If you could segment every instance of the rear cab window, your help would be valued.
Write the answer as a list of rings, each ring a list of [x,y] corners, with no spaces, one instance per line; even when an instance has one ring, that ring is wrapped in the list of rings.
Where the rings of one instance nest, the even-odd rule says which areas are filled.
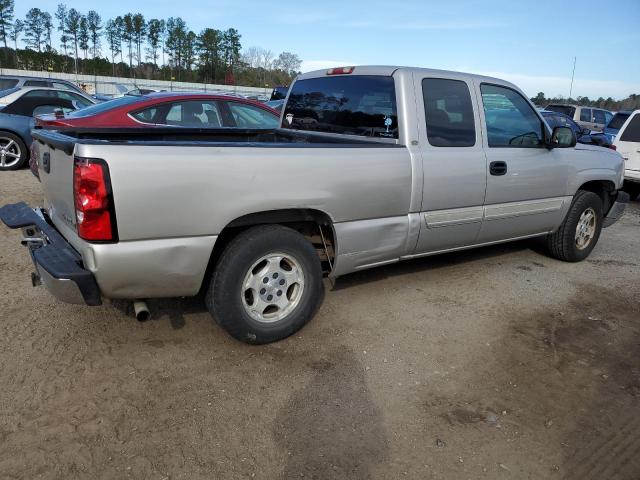
[[[293,84],[283,115],[282,128],[368,137],[398,139],[398,122],[394,78],[389,76],[359,75],[338,75],[298,80]]]

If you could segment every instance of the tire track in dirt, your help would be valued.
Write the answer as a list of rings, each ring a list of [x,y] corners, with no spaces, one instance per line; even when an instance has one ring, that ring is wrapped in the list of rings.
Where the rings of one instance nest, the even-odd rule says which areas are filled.
[[[621,423],[617,423],[610,428],[606,435],[599,435],[595,440],[584,446],[576,456],[567,463],[565,480],[582,479],[586,480],[615,479],[623,479],[636,480],[640,471],[640,420],[635,413],[631,411],[617,420]]]

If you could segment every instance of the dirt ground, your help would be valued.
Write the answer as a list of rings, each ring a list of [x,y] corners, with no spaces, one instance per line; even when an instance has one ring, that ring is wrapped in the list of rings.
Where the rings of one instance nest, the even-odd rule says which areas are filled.
[[[633,203],[620,223],[604,231],[590,259],[579,264],[562,263],[544,255],[536,242],[523,242],[408,262],[343,277],[327,295],[319,315],[296,336],[271,346],[253,347],[236,342],[215,325],[199,299],[170,299],[150,302],[153,320],[139,324],[125,306],[82,307],[58,303],[44,289],[30,287],[31,264],[17,231],[0,228],[0,479],[90,479],[97,478],[174,479],[306,478],[319,479],[640,479],[640,204]],[[41,203],[40,186],[28,171],[0,173],[0,204],[24,200],[35,206]]]

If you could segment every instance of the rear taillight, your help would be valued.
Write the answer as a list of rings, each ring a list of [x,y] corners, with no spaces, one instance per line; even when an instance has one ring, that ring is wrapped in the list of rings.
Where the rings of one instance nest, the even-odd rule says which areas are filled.
[[[82,239],[90,241],[117,241],[117,233],[113,198],[108,167],[103,160],[75,157],[74,164],[74,194],[77,230],[78,234]]]

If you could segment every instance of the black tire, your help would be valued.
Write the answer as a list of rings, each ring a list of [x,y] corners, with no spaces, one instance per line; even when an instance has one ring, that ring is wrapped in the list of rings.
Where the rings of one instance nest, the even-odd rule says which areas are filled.
[[[10,147],[11,153],[19,154],[18,162],[10,166],[4,166],[0,164],[0,171],[16,170],[22,168],[28,160],[29,153],[23,140],[18,136],[10,132],[0,131],[0,147],[3,147],[9,143],[9,141],[13,141],[16,148]],[[13,160],[13,158],[5,157],[8,160]]]
[[[625,181],[623,187],[623,191],[624,191],[629,194],[631,202],[637,200],[640,195],[640,183],[631,182]]]
[[[560,260],[568,262],[577,262],[587,258],[597,243],[601,232],[603,220],[603,209],[602,202],[599,196],[593,192],[587,191],[579,190],[574,197],[573,201],[568,213],[560,227],[554,232],[547,236],[547,247],[550,255]],[[576,236],[578,225],[581,218],[590,209],[595,213],[595,231],[588,241],[582,248],[578,247]]]
[[[253,227],[241,233],[227,245],[215,267],[204,299],[208,309],[218,324],[237,340],[252,344],[265,344],[283,339],[293,334],[303,327],[316,313],[323,299],[324,290],[320,260],[312,244],[296,231],[279,224]],[[296,304],[291,306],[292,310],[281,319],[268,323],[256,320],[248,313],[246,303],[245,277],[256,263],[262,258],[276,252],[282,253],[296,260],[304,276],[303,287]]]

